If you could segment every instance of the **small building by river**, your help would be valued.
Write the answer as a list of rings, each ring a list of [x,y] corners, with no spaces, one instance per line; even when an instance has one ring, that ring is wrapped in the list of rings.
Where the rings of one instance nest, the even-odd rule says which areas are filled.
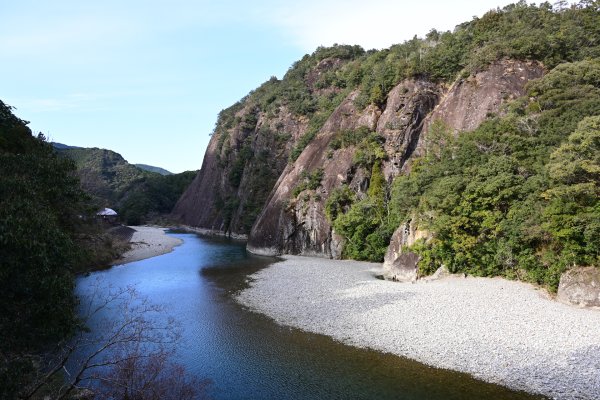
[[[96,213],[97,218],[104,222],[109,224],[113,224],[117,222],[118,214],[116,211],[110,208],[105,208]]]

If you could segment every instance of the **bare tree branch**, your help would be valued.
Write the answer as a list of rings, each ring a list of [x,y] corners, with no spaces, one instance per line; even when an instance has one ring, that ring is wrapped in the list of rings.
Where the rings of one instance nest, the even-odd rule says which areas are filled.
[[[171,317],[166,322],[158,323],[154,320],[165,311],[164,307],[149,302],[147,298],[142,297],[132,285],[123,288],[103,287],[99,279],[82,303],[82,328],[76,337],[68,344],[61,346],[60,354],[47,370],[21,398],[29,399],[41,390],[58,371],[64,370],[67,374],[65,383],[57,392],[56,399],[65,399],[76,390],[90,391],[100,398],[107,397],[125,397],[139,399],[186,399],[205,398],[208,381],[187,378],[183,367],[170,361],[174,348],[181,336],[180,327]],[[165,392],[165,388],[172,388]],[[93,329],[88,328],[93,324]]]

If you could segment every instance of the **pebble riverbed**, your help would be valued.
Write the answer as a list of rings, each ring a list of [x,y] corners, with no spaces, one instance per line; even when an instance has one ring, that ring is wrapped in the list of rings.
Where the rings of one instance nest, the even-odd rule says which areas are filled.
[[[375,277],[381,273],[380,264],[291,256],[285,256],[283,260],[249,277],[249,287],[237,295],[237,300],[248,308],[267,315],[281,324],[328,336],[350,345],[369,348],[410,358],[431,366],[465,372],[486,381],[558,399],[600,399],[600,311],[573,307],[553,301],[544,291],[527,284],[496,278],[451,277],[431,282],[401,283],[380,280]]]

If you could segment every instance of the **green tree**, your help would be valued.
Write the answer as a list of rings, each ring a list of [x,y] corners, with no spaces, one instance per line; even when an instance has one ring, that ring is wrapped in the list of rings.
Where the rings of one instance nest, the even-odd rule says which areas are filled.
[[[559,257],[556,261],[561,270],[573,265],[600,265],[600,116],[585,118],[579,123],[578,127],[559,148],[552,153],[547,169],[552,186],[542,194],[549,201],[544,211],[544,226],[552,236],[552,247]]]
[[[74,166],[71,161],[56,156],[51,147],[42,136],[33,137],[25,122],[13,116],[11,109],[0,101],[0,335],[3,339],[0,345],[0,398],[14,398],[16,392],[22,389],[35,369],[32,359],[24,356],[67,337],[74,330],[76,321],[74,312],[75,300],[73,293],[73,271],[83,259],[84,254],[77,241],[85,212],[85,197],[73,175]]]
[[[388,223],[387,198],[385,179],[381,171],[381,166],[379,160],[373,164],[369,186],[366,198],[351,205],[348,211],[340,214],[349,195],[342,190],[336,194],[335,199],[327,202],[326,207],[329,215],[334,214],[338,215],[333,224],[337,233],[343,236],[346,240],[343,252],[345,257],[354,259],[374,261],[382,261],[394,228],[393,224]]]

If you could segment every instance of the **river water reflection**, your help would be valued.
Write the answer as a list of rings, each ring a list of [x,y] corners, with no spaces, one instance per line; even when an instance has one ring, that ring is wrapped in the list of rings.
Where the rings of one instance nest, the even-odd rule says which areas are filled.
[[[85,298],[98,277],[115,288],[134,284],[138,291],[152,302],[166,306],[165,320],[171,315],[183,325],[183,339],[178,350],[177,361],[185,366],[188,372],[202,378],[211,378],[210,395],[216,399],[500,399],[522,399],[539,398],[475,380],[468,375],[426,367],[421,364],[391,355],[347,346],[334,341],[327,337],[277,325],[267,317],[247,310],[233,300],[233,294],[244,288],[248,275],[268,265],[273,259],[258,257],[247,254],[243,243],[203,237],[192,234],[169,233],[185,241],[171,253],[98,272],[79,279],[77,285],[78,294]]]

